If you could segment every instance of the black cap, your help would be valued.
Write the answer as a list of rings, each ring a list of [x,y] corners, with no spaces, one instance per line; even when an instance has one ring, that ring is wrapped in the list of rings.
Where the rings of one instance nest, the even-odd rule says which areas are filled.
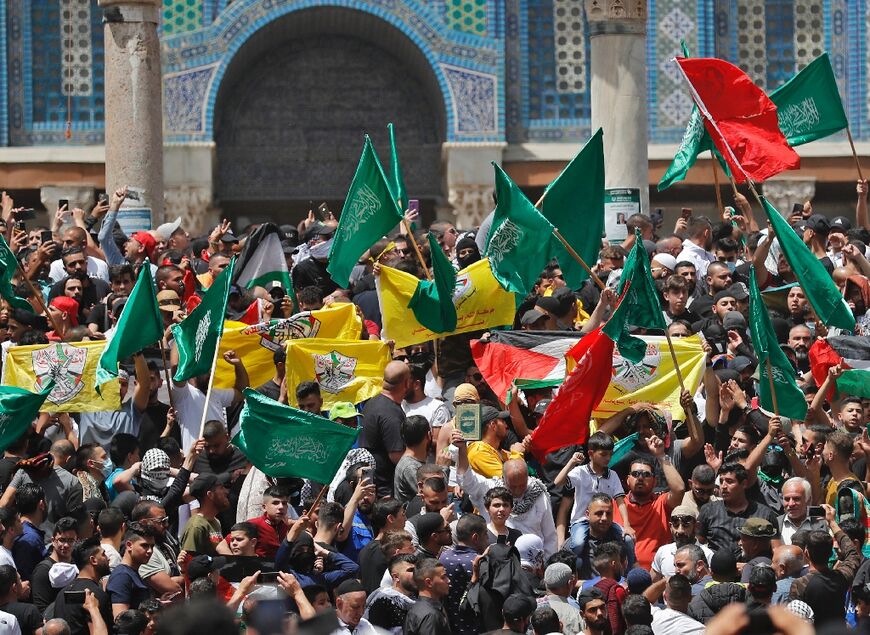
[[[482,406],[481,411],[481,423],[485,424],[496,419],[510,419],[510,413],[507,411],[500,411],[493,407],[489,406]]]
[[[847,217],[843,216],[838,216],[833,218],[830,222],[830,231],[832,232],[836,230],[842,233],[848,232],[852,227],[851,221]]]
[[[507,621],[518,621],[529,617],[537,608],[537,604],[532,597],[517,593],[513,593],[505,599],[502,608],[503,617]]]
[[[594,600],[603,600],[605,599],[602,593],[595,587],[591,587],[582,590],[577,597],[577,602],[581,611],[584,610],[587,603]]]
[[[732,294],[735,299],[739,301],[746,300],[749,298],[748,288],[744,283],[740,282],[736,282],[730,286],[727,290]]]
[[[713,300],[714,305],[724,298],[728,297],[735,298],[734,293],[731,289],[731,286],[729,288],[718,292],[714,295]]]
[[[220,569],[226,565],[227,560],[223,557],[214,557],[207,555],[197,555],[192,558],[188,565],[188,576],[191,581],[204,577],[212,571]]]
[[[732,576],[737,574],[737,564],[736,559],[732,551],[728,549],[722,549],[715,552],[710,561],[710,570],[714,575],[725,576]]]
[[[830,231],[831,226],[827,218],[820,214],[812,214],[806,221],[807,228],[812,230],[817,233],[827,235]]]
[[[218,485],[227,485],[231,477],[226,472],[219,474],[203,474],[197,477],[189,486],[189,491],[192,496],[198,500],[204,498],[204,496]]]
[[[223,242],[234,243],[238,243],[239,239],[231,232],[226,232],[221,236],[220,240]]]
[[[535,302],[535,306],[543,308],[548,312],[555,315],[559,315],[561,307],[559,300],[552,296],[538,297]]]
[[[339,584],[335,589],[334,594],[336,598],[349,593],[362,592],[366,591],[365,587],[356,579],[348,579]]]

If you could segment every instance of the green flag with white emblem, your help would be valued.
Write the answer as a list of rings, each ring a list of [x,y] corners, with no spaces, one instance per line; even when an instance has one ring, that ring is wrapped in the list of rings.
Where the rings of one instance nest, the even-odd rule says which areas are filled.
[[[234,257],[230,263],[211,285],[203,297],[202,301],[181,323],[172,326],[172,332],[178,351],[179,363],[174,376],[174,381],[181,382],[193,377],[210,373],[223,330],[230,284],[235,263]]]
[[[34,313],[33,307],[25,300],[17,296],[12,285],[12,281],[17,269],[17,260],[2,235],[0,237],[0,296],[8,302],[12,307],[22,309]]]
[[[535,282],[555,254],[553,226],[534,206],[520,189],[500,167],[493,162],[495,173],[495,185],[497,204],[487,241],[486,252],[494,276],[506,290],[525,295],[530,292]]]
[[[329,254],[327,269],[333,280],[342,288],[349,287],[349,276],[363,253],[377,241],[392,231],[403,218],[393,192],[371,142],[370,138],[366,135],[362,154],[344,204]]]

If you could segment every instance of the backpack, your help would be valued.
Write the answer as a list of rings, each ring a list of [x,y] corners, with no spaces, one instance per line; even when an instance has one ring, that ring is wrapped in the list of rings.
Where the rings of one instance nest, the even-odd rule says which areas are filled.
[[[480,561],[479,580],[470,586],[461,606],[463,611],[468,611],[475,614],[481,632],[499,630],[503,625],[502,608],[505,598],[514,593],[519,593],[528,597],[534,597],[534,592],[522,570],[519,554],[515,547],[505,544],[497,543],[489,546],[489,552]]]

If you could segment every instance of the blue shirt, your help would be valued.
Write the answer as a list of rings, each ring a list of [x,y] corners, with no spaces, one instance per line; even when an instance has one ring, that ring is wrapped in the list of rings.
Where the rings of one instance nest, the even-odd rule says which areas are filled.
[[[359,562],[359,555],[361,551],[374,537],[373,532],[366,518],[357,510],[354,515],[353,522],[348,538],[341,545],[341,553],[355,562]]]
[[[12,546],[12,556],[22,580],[29,580],[35,566],[45,558],[48,552],[45,542],[45,532],[34,526],[28,520],[22,522],[23,531],[22,535],[18,536]]]

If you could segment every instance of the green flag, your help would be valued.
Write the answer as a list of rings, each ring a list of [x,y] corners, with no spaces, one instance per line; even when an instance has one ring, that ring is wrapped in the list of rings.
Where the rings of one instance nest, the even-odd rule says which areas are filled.
[[[164,329],[151,272],[150,262],[146,259],[141,268],[137,281],[128,298],[116,325],[112,338],[105,346],[99,359],[96,374],[96,389],[99,394],[101,385],[118,377],[118,365],[120,361],[140,351],[163,337]]]
[[[245,403],[239,419],[240,430],[231,442],[242,451],[251,463],[269,477],[277,478],[284,477],[306,478],[321,483],[330,483],[357,438],[359,431],[317,415],[282,404],[249,388],[244,390]]]
[[[541,212],[544,217],[559,230],[563,237],[587,264],[596,262],[601,245],[601,237],[604,232],[604,176],[603,133],[600,127],[591,138],[554,181],[550,183],[545,191]],[[555,242],[555,253],[568,286],[577,289],[588,276],[586,270],[571,256],[560,242]]]
[[[626,259],[617,291],[620,301],[602,330],[617,344],[620,355],[634,363],[639,363],[645,356],[646,342],[629,334],[629,325],[649,329],[665,330],[667,327],[659,300],[659,295],[652,278],[648,259],[640,233],[636,229],[634,246]]]
[[[4,451],[18,439],[30,428],[44,402],[54,387],[54,382],[50,380],[41,392],[33,393],[21,388],[9,386],[0,386],[0,452]]]
[[[848,127],[848,120],[843,107],[839,91],[828,54],[823,53],[783,85],[769,94],[776,107],[780,129],[792,147],[826,137]]]
[[[391,174],[389,182],[393,200],[397,201],[400,212],[408,208],[408,200],[407,191],[404,183],[402,170],[399,161],[395,138],[393,123],[388,123],[391,156],[390,159],[390,166]]]
[[[235,263],[234,257],[221,274],[216,278],[203,297],[202,301],[181,323],[172,326],[172,332],[178,349],[179,363],[174,376],[174,381],[181,382],[195,376],[209,374],[212,370],[212,366],[223,330],[229,289]]]
[[[417,321],[428,329],[436,333],[453,332],[457,326],[457,312],[453,300],[453,296],[456,284],[456,272],[431,232],[428,235],[431,256],[433,281],[419,281],[408,306],[412,310]]]
[[[769,412],[775,412],[768,371],[771,371],[773,387],[777,398],[778,414],[796,420],[802,421],[806,418],[807,406],[803,393],[796,384],[795,371],[785,354],[781,349],[771,323],[767,308],[761,297],[755,275],[754,267],[751,267],[749,278],[750,315],[749,324],[753,347],[759,363],[759,394],[761,406]]]
[[[373,244],[391,231],[402,219],[402,214],[369,138],[366,134],[361,157],[346,198],[328,257],[327,270],[335,282],[342,288],[348,288],[350,274],[362,254]]]
[[[777,237],[781,249],[790,267],[795,274],[805,295],[819,318],[825,325],[838,327],[853,333],[855,327],[855,318],[833,281],[818,258],[809,250],[802,240],[779,213],[766,199],[762,197],[763,208]]]
[[[34,313],[33,307],[25,300],[16,295],[11,281],[15,274],[17,269],[17,260],[6,242],[4,237],[0,234],[0,295],[14,308],[19,308]]]
[[[505,289],[523,295],[528,294],[536,281],[555,253],[553,227],[534,206],[520,189],[500,167],[493,162],[495,173],[495,185],[497,204],[487,241],[486,252],[494,276]]]

